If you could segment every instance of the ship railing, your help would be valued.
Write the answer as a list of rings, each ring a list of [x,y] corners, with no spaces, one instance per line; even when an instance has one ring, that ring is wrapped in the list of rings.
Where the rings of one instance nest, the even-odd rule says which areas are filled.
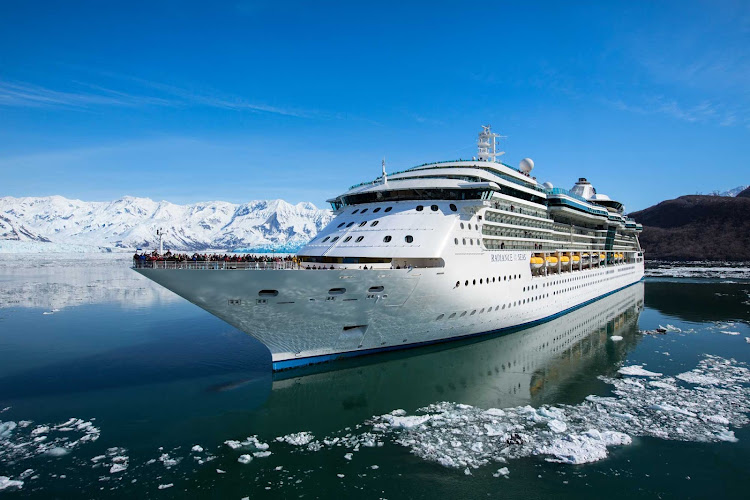
[[[215,261],[185,261],[163,260],[134,260],[133,268],[138,269],[172,269],[195,270],[268,270],[299,269],[298,263],[291,261],[249,262]]]

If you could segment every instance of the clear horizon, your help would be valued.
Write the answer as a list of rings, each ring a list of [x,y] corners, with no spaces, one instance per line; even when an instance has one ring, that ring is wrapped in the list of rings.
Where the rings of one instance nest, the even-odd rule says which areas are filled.
[[[722,191],[749,183],[750,126],[750,4],[739,2],[581,3],[496,4],[470,9],[446,4],[381,2],[373,4],[239,1],[208,9],[198,2],[170,2],[126,4],[26,2],[0,4],[0,176],[0,196],[61,196],[89,201],[108,201],[128,195],[183,204],[214,200],[242,203],[255,199],[283,199],[293,204],[307,200],[319,207],[351,185],[378,177],[383,156],[389,173],[427,162],[473,157],[479,126],[488,123],[505,136],[503,161],[515,167],[524,156],[535,160],[537,180],[569,189],[578,177],[587,177],[599,191],[623,202],[632,212],[681,195]]]

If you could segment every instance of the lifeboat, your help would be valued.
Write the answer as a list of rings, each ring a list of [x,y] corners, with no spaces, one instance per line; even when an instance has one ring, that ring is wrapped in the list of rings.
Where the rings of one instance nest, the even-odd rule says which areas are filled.
[[[547,266],[550,267],[556,267],[558,263],[558,258],[554,256],[550,256],[546,258]]]
[[[564,255],[560,257],[560,259],[561,265],[566,268],[569,268],[571,263],[570,261],[570,257],[566,255]]]
[[[580,257],[577,255],[573,255],[572,259],[573,261],[573,263],[579,263],[580,261]]]
[[[530,259],[530,263],[532,271],[533,270],[537,270],[541,268],[544,264],[544,259],[541,257],[536,256],[532,256]]]
[[[602,261],[606,259],[606,255],[603,253],[599,254],[600,261],[601,259]]]

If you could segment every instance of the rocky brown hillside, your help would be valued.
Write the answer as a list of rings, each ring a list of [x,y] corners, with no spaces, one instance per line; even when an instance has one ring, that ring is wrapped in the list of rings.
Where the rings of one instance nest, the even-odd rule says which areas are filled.
[[[644,228],[640,238],[641,244],[645,251],[647,260],[704,260],[727,261],[750,261],[750,187],[735,197],[728,197],[697,195],[684,196],[629,214],[637,221],[643,224]]]

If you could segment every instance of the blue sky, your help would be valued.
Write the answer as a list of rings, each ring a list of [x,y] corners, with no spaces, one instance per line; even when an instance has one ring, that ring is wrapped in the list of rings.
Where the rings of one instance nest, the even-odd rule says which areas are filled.
[[[319,206],[349,186],[378,176],[383,156],[391,172],[429,161],[472,157],[480,125],[488,123],[506,136],[504,161],[515,166],[523,156],[534,158],[537,179],[569,188],[578,176],[588,177],[598,189],[636,210],[669,198],[750,184],[750,3],[742,1],[688,2],[404,2],[186,1],[50,2],[7,0],[0,3],[0,196],[60,195],[87,200],[110,200],[129,194],[180,203],[211,200],[238,202],[279,197],[291,202],[310,201]]]

